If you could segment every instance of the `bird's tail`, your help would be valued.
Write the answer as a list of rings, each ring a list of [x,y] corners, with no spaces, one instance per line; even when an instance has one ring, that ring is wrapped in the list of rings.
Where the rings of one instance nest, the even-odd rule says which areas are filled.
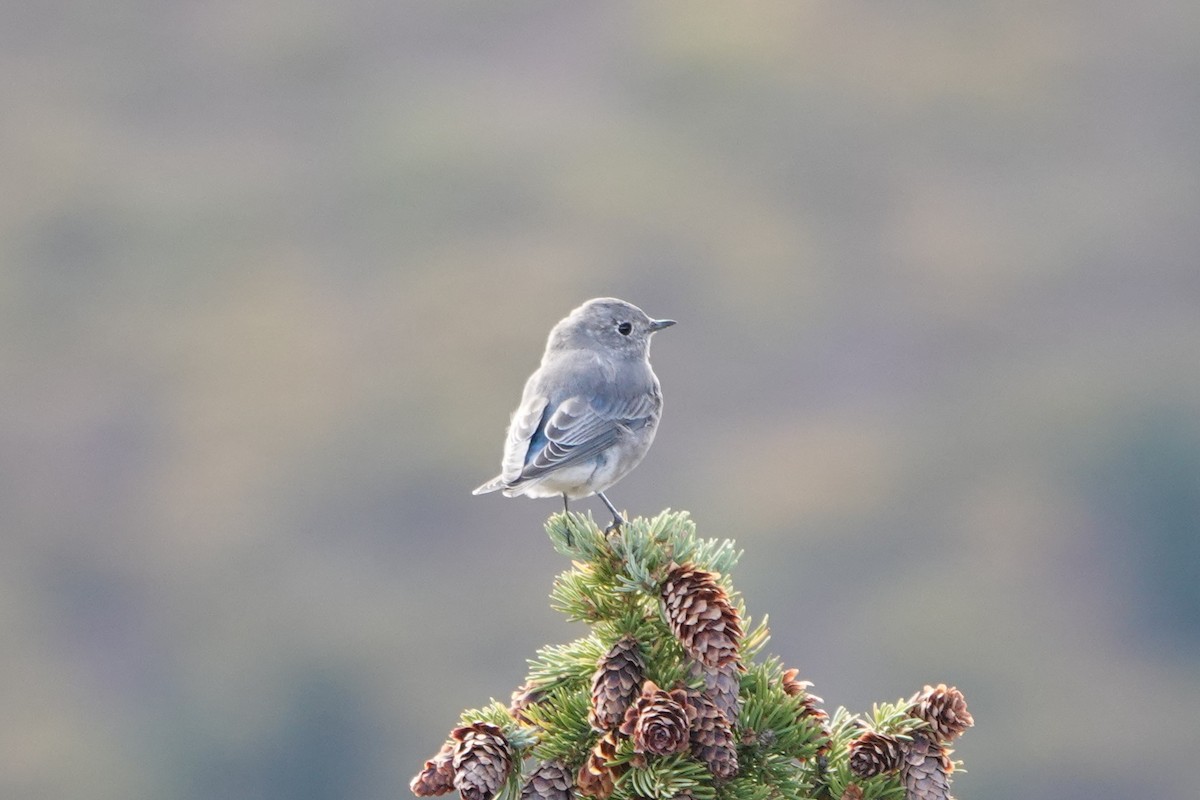
[[[473,495],[478,495],[493,492],[504,488],[505,486],[502,476],[497,476],[476,488],[472,492]]]

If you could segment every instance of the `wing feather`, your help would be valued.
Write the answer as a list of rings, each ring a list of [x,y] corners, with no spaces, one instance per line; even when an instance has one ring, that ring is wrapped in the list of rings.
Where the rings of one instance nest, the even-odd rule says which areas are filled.
[[[615,444],[623,433],[644,426],[658,410],[657,398],[646,393],[630,398],[616,399],[604,404],[578,396],[569,397],[557,406],[545,422],[540,432],[533,435],[532,440],[543,439],[545,444],[538,448],[529,450],[524,467],[520,472],[519,481],[533,480],[554,470],[585,462]]]
[[[540,432],[548,415],[549,398],[543,395],[533,394],[525,398],[513,417],[507,434],[502,463],[501,477],[504,483],[510,485],[520,480],[531,449],[531,441]]]

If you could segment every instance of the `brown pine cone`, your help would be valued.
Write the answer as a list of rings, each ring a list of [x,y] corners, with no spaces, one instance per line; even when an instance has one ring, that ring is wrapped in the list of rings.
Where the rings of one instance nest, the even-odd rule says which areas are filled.
[[[453,751],[454,787],[459,790],[463,800],[491,800],[498,792],[507,778],[512,766],[512,753],[508,743],[499,727],[485,722],[476,722],[470,725],[457,728],[452,731],[451,736],[456,743]]]
[[[952,770],[952,765],[942,746],[925,734],[919,732],[914,734],[911,742],[904,743],[900,767],[901,778],[906,790],[906,800],[949,800],[949,775]]]
[[[782,678],[785,693],[791,696],[796,696],[805,693],[808,688],[813,684],[809,681],[798,680],[799,669],[791,668],[784,671]]]
[[[824,701],[807,690],[812,686],[811,681],[798,680],[799,670],[793,668],[785,671],[783,675],[783,687],[788,696],[803,696],[803,709],[800,715],[802,719],[808,717],[816,720],[824,731],[829,718],[828,714],[818,705]]]
[[[672,564],[662,587],[660,597],[665,616],[674,634],[688,654],[708,667],[724,666],[737,661],[739,644],[742,637],[740,618],[724,589],[718,583],[716,574],[698,569],[690,564],[680,565]]]
[[[600,659],[597,669],[593,675],[591,693],[591,708],[589,712],[589,721],[593,729],[603,732],[615,728],[622,723],[627,707],[638,695],[644,672],[644,662],[637,641],[628,635],[616,642],[610,650]]]
[[[868,778],[897,769],[900,765],[901,753],[900,742],[892,736],[869,730],[849,744],[849,765],[852,773],[859,778]]]
[[[732,730],[730,723],[714,701],[706,692],[688,692],[688,701],[696,711],[696,717],[692,724],[690,735],[690,744],[693,755],[708,766],[710,772],[718,779],[726,780],[735,776],[738,769],[737,753]]]
[[[628,708],[619,731],[622,735],[632,738],[635,752],[641,754],[666,755],[685,751],[688,747],[691,722],[696,718],[696,710],[688,703],[686,690],[678,689],[668,692],[661,689],[652,681],[646,679],[641,694]]]
[[[513,692],[508,710],[511,716],[520,723],[527,725],[532,724],[525,712],[528,708],[544,699],[546,692],[544,687],[537,685],[532,682],[528,681]]]
[[[735,662],[716,667],[708,667],[693,659],[690,669],[691,677],[703,679],[705,691],[728,721],[731,726],[739,723],[741,706],[739,695],[740,689],[740,677],[743,670],[740,664]]]
[[[599,800],[606,800],[615,790],[615,780],[628,768],[624,765],[612,765],[608,763],[616,756],[617,744],[616,731],[609,731],[602,736],[589,754],[577,775],[577,788],[581,795]]]
[[[423,769],[410,783],[410,789],[417,797],[426,797],[444,794],[454,789],[454,769],[452,763],[452,756],[455,743],[451,741],[447,741],[436,755],[425,762]]]
[[[967,708],[964,695],[955,687],[948,687],[944,684],[940,684],[936,687],[927,685],[910,700],[909,715],[925,721],[929,726],[934,738],[940,742],[947,743],[959,736],[969,727],[973,726],[973,719]]]
[[[560,762],[552,761],[539,764],[522,786],[519,800],[571,800],[572,794],[572,782],[570,774]]]

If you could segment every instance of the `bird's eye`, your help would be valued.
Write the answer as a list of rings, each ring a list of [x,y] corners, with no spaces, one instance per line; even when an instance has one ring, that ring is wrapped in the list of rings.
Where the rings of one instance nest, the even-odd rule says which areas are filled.
[[[622,322],[618,324],[617,329],[620,334],[624,336],[628,336],[632,330],[632,326],[630,322]]]

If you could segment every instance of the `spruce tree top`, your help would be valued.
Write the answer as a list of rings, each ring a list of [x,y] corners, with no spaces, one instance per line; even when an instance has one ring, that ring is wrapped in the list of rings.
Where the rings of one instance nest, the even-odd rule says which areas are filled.
[[[509,706],[497,702],[464,712],[448,740],[411,783],[414,795],[431,796],[457,790],[464,800],[595,798],[599,800],[767,800],[774,798],[837,800],[945,800],[954,768],[948,745],[973,723],[961,692],[945,685],[927,686],[908,700],[876,704],[869,715],[853,714],[841,707],[829,715],[797,671],[761,653],[769,637],[766,619],[753,627],[729,576],[741,554],[731,540],[701,539],[686,512],[664,511],[652,519],[636,518],[608,535],[588,515],[561,513],[550,517],[545,528],[556,550],[572,559],[572,567],[555,579],[551,605],[572,620],[588,623],[591,633],[573,642],[540,648]]]

